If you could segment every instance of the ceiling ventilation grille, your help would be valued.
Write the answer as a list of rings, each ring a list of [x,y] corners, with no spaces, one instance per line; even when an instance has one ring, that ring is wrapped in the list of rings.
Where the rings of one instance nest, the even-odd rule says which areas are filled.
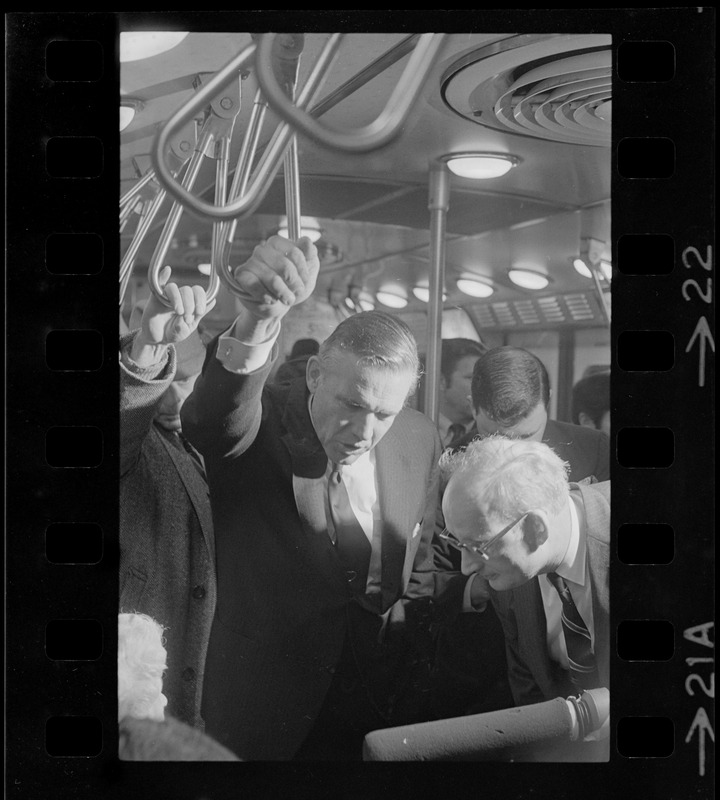
[[[445,101],[454,111],[484,126],[551,141],[596,146],[609,146],[611,141],[611,92],[612,58],[610,37],[605,35],[524,35],[510,37],[465,55],[447,70],[443,78],[442,90]]]
[[[494,302],[473,304],[472,308],[473,316],[480,329],[533,327],[540,328],[585,325],[605,325],[603,313],[594,294],[588,292],[503,302]]]

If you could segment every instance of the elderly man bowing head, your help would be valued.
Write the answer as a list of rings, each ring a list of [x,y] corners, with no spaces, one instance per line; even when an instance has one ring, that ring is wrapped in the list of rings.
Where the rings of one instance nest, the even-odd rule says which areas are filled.
[[[609,572],[610,483],[569,484],[565,464],[546,443],[493,436],[471,443],[465,452],[443,457],[443,467],[450,475],[442,503],[446,527],[440,536],[462,553],[462,569],[465,574],[480,573],[490,585],[490,597],[505,632],[510,686],[517,706],[577,694],[585,689],[609,686]],[[605,743],[599,742],[570,760],[604,760]]]

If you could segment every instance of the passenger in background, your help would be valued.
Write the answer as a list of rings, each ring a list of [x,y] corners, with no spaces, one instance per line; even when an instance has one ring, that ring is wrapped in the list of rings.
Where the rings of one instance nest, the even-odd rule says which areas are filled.
[[[446,447],[452,447],[462,440],[473,426],[473,411],[470,399],[470,392],[473,369],[476,360],[488,350],[481,342],[465,338],[442,339],[441,348],[441,366],[438,427],[442,444]]]
[[[142,313],[138,329],[120,338],[120,610],[146,613],[167,629],[167,651],[172,668],[165,683],[169,713],[188,724],[201,727],[200,705],[206,651],[216,600],[213,529],[207,484],[201,457],[182,435],[179,411],[201,369],[206,349],[196,329],[209,308],[203,288],[169,284],[171,270],[166,266],[158,277],[173,305],[170,309],[151,295]]]
[[[290,353],[285,362],[279,366],[272,381],[278,384],[285,383],[289,383],[297,377],[305,377],[307,363],[311,355],[317,354],[319,350],[319,344],[316,339],[308,338],[297,340],[293,345]]]
[[[609,436],[611,419],[610,402],[610,371],[601,373],[595,373],[583,378],[574,385],[572,392],[572,419],[575,424],[599,430]]]
[[[238,299],[242,309],[232,327],[213,344],[195,389],[182,411],[183,429],[204,455],[210,483],[217,545],[218,605],[209,645],[203,704],[208,733],[245,760],[361,760],[363,737],[371,730],[388,726],[396,676],[406,681],[406,670],[393,673],[394,658],[386,646],[405,625],[405,600],[432,593],[435,578],[430,550],[438,500],[437,485],[440,444],[436,428],[426,416],[405,406],[418,381],[419,363],[416,343],[409,328],[398,318],[380,311],[361,312],[343,321],[309,360],[305,377],[280,385],[266,383],[274,362],[282,317],[312,294],[320,267],[316,247],[305,237],[297,243],[272,235],[234,274],[246,293]]]
[[[531,352],[520,347],[504,346],[491,349],[476,361],[472,378],[471,393],[475,422],[474,428],[460,445],[466,444],[477,436],[482,437],[492,434],[500,434],[512,438],[542,441],[554,449],[560,457],[570,465],[570,480],[577,481],[593,475],[599,481],[609,480],[609,438],[605,433],[577,425],[548,419],[551,391],[548,372],[541,360]]]
[[[503,626],[512,693],[516,705],[521,706],[577,694],[583,690],[609,686],[610,638],[609,611],[610,483],[569,484],[565,464],[545,443],[492,436],[469,444],[465,452],[443,454],[442,467],[449,475],[442,504],[447,527],[441,535],[461,556],[463,574],[479,574],[489,585],[490,599]],[[563,745],[538,754],[537,760],[578,761],[607,761],[609,722],[588,741]]]

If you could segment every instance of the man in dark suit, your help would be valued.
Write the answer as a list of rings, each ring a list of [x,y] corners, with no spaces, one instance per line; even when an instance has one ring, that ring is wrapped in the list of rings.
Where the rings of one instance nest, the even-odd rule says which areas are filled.
[[[505,346],[491,349],[475,362],[471,387],[471,394],[476,426],[461,444],[466,444],[478,435],[483,436],[496,433],[513,438],[543,441],[555,450],[562,459],[570,464],[570,480],[575,481],[592,476],[601,481],[609,480],[609,438],[605,433],[586,427],[549,419],[548,413],[551,391],[547,370],[541,360],[529,351],[519,347]]]
[[[530,440],[519,441],[496,436],[470,443],[466,451],[444,457],[442,466],[450,475],[442,501],[446,525],[442,537],[461,552],[463,574],[481,574],[490,586],[490,598],[504,629],[510,684],[516,706],[577,694],[583,689],[609,687],[609,588],[610,482],[581,485],[568,482],[565,463],[546,445]],[[607,725],[595,742],[535,754],[541,760],[608,760]],[[572,596],[570,602],[580,618],[573,619],[560,595],[561,588]],[[582,629],[579,645],[573,638]]]
[[[164,682],[169,714],[191,725],[201,727],[200,705],[205,659],[215,605],[214,541],[208,490],[200,456],[182,436],[179,412],[202,366],[205,348],[196,330],[200,319],[209,310],[202,287],[181,287],[169,282],[170,270],[167,266],[158,276],[174,306],[167,308],[153,296],[146,304],[139,328],[120,338],[120,611],[145,613],[165,627],[168,670]]]
[[[235,272],[243,291],[240,314],[230,330],[211,346],[202,374],[182,412],[183,429],[204,455],[210,484],[217,549],[218,603],[208,653],[203,709],[208,732],[244,760],[361,759],[362,738],[370,730],[387,725],[388,698],[394,685],[384,639],[403,626],[404,599],[426,596],[434,583],[429,549],[437,502],[437,463],[441,449],[437,432],[428,418],[405,405],[417,382],[419,361],[413,336],[401,320],[382,312],[364,312],[343,321],[308,362],[306,376],[286,385],[266,384],[277,350],[275,343],[283,316],[312,293],[319,267],[316,248],[305,238],[296,244],[276,235],[257,247],[249,261]],[[338,501],[335,491],[347,489],[346,501]],[[347,554],[351,539],[360,552]]]
[[[487,351],[486,346],[477,341],[465,338],[442,339],[441,352],[438,428],[443,446],[455,446],[458,441],[464,438],[473,425],[473,410],[470,400],[470,389],[474,364],[478,357]]]

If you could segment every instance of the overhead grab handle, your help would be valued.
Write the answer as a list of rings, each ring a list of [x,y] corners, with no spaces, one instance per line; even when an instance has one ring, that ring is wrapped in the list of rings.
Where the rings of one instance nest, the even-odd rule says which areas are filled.
[[[148,269],[148,282],[151,290],[157,299],[170,308],[170,302],[165,295],[163,288],[159,282],[159,274],[161,270],[184,208],[179,202],[175,202],[172,207],[159,238]],[[193,187],[199,173],[204,154],[213,141],[212,124],[207,124],[201,131],[196,149],[189,162],[183,181],[184,186],[189,190]],[[219,284],[217,274],[211,274],[207,295],[208,302],[216,296]]]
[[[151,154],[157,179],[174,198],[200,216],[214,220],[231,220],[245,217],[252,213],[264,197],[290,143],[293,133],[292,129],[284,122],[279,125],[269,145],[263,154],[247,191],[241,196],[220,207],[207,202],[196,196],[175,181],[165,162],[164,157],[170,137],[184,124],[211,102],[214,96],[236,77],[239,70],[251,61],[256,49],[255,44],[250,44],[221,70],[184,106],[176,112],[158,133]],[[327,41],[297,99],[297,106],[303,109],[309,105],[328,69],[339,44],[340,34],[333,34]]]
[[[287,98],[277,80],[272,67],[273,43],[277,33],[259,36],[256,69],[258,82],[271,108],[286,122],[318,143],[337,150],[353,152],[365,152],[382,147],[398,135],[425,82],[426,78],[436,59],[444,38],[444,34],[424,34],[420,36],[400,79],[383,110],[372,123],[353,131],[342,131],[321,123],[306,113],[300,103],[294,104]]]

